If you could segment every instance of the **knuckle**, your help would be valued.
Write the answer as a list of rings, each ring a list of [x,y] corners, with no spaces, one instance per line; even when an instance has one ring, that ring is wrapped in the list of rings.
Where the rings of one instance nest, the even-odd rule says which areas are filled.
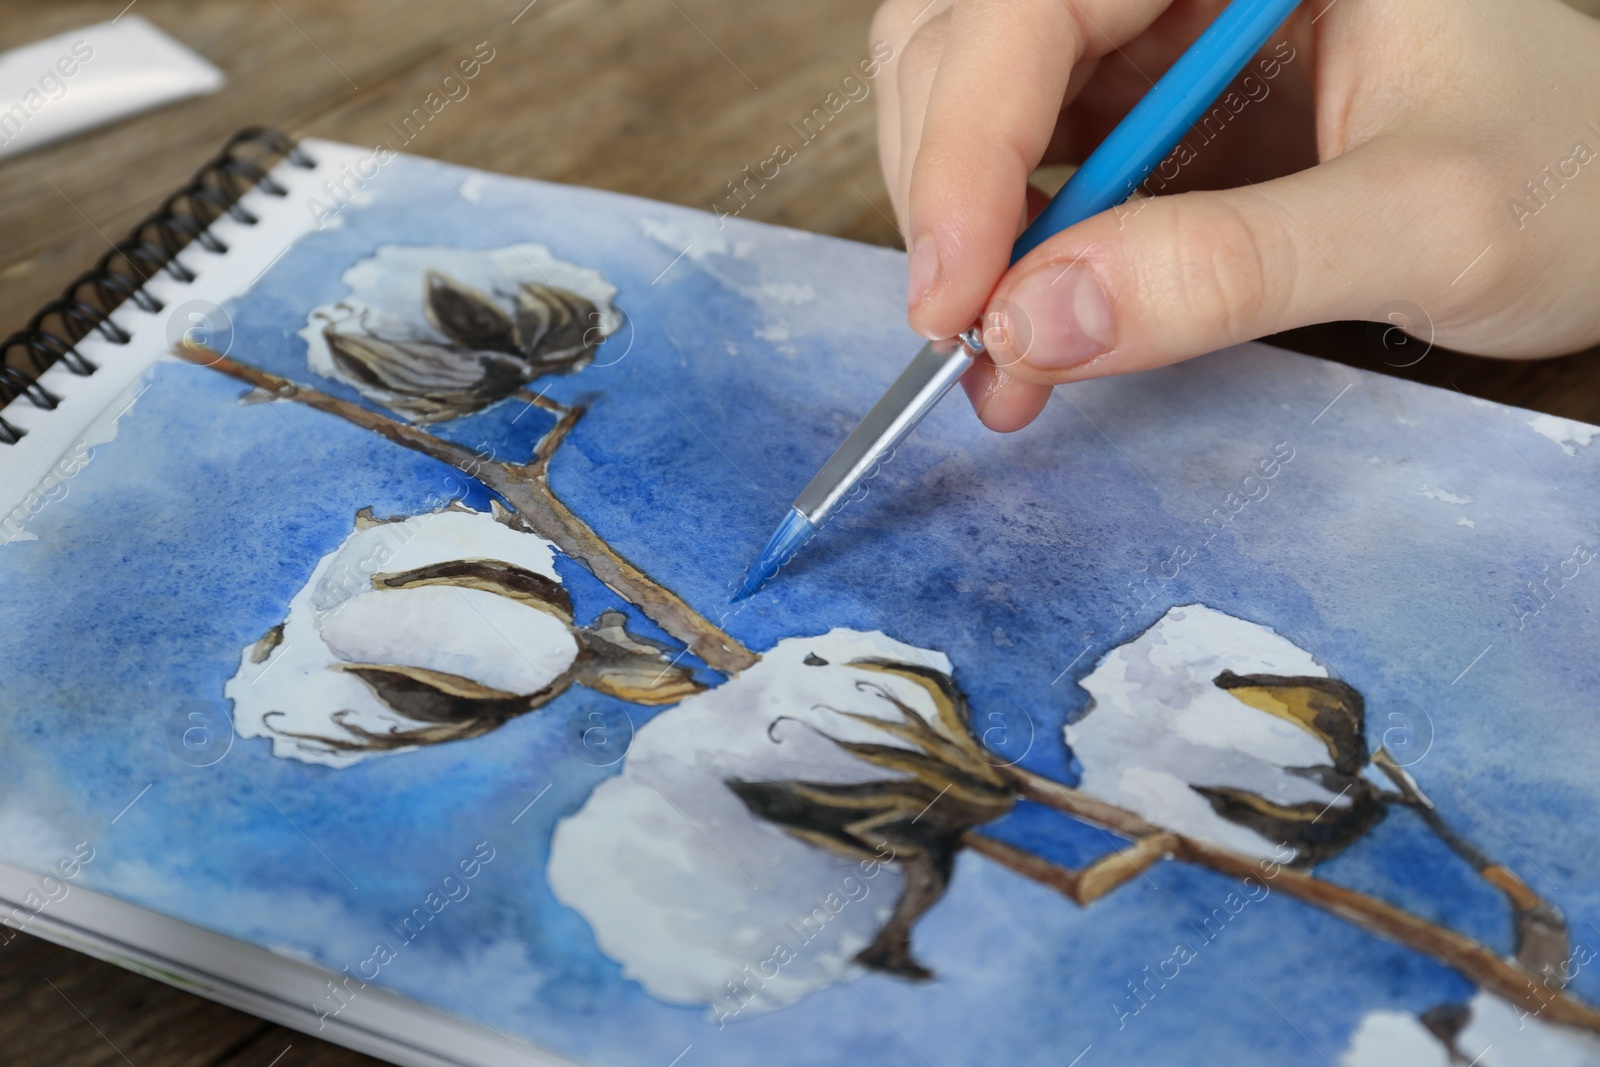
[[[1224,198],[1212,198],[1189,205],[1175,204],[1166,248],[1171,250],[1173,302],[1184,314],[1189,329],[1207,338],[1245,339],[1261,332],[1257,324],[1276,321],[1296,278],[1296,259],[1282,224]]]

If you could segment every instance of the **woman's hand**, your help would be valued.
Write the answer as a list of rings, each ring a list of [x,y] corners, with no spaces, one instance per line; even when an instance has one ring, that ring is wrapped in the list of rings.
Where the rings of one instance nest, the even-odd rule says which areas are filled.
[[[1158,195],[1104,213],[1054,237],[1007,271],[1011,241],[1044,200],[1026,181],[1040,163],[1080,162],[1225,5],[1218,0],[889,0],[877,11],[872,39],[892,44],[895,55],[879,84],[879,145],[887,183],[908,242],[910,322],[927,337],[951,336],[982,318],[991,355],[963,380],[979,417],[995,430],[1016,430],[1037,416],[1053,384],[1156,367],[1274,332],[1319,321],[1370,318],[1389,301],[1410,301],[1427,315],[1439,344],[1485,355],[1528,357],[1562,353],[1600,343],[1600,22],[1550,0],[1308,0],[1141,189]]]

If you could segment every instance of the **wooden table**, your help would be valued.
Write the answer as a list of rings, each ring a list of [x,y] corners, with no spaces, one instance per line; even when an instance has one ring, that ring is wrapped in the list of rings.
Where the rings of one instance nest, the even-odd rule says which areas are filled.
[[[12,330],[188,176],[235,128],[252,123],[367,145],[393,137],[388,130],[435,88],[450,65],[487,40],[497,54],[466,97],[426,127],[409,151],[513,174],[618,190],[705,208],[725,192],[724,182],[768,156],[788,123],[811,111],[863,57],[872,5],[864,0],[722,3],[709,0],[383,0],[137,0],[136,10],[225,69],[226,89],[0,165],[0,329]],[[0,1060],[16,1067],[344,1067],[373,1061],[24,935],[0,953]],[[744,216],[880,244],[901,246],[876,163],[871,105],[852,104],[750,204]],[[1278,343],[1345,362],[1585,421],[1600,422],[1600,350],[1544,362],[1503,362],[1434,351],[1408,369],[1387,367],[1362,324],[1330,324],[1279,336]],[[0,47],[16,45],[116,16],[127,0],[43,4],[0,0]]]

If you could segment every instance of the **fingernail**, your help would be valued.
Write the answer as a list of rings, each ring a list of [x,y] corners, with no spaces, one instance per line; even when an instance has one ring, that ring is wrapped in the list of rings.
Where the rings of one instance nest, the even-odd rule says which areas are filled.
[[[1092,271],[1079,263],[1063,269],[1051,266],[1035,271],[1020,281],[1007,296],[1025,315],[1031,326],[1031,343],[1021,360],[1040,371],[1060,371],[1079,365],[1107,351],[1112,347],[1114,331],[1111,310],[1105,295]]]
[[[908,251],[908,307],[915,308],[927,297],[938,274],[939,267],[935,242],[931,235],[921,235],[913,242]]]

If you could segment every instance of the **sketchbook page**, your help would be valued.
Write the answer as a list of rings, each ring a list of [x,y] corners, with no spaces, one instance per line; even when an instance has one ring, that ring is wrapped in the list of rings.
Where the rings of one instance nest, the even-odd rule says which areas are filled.
[[[193,347],[147,367],[139,400],[1,558],[1,861],[323,969],[303,990],[305,1026],[327,1036],[381,990],[587,1064],[1047,1064],[1109,1062],[1427,1064],[1596,1062],[1594,807],[1594,603],[1594,429],[1249,344],[1159,372],[1062,388],[1038,424],[1013,437],[989,436],[959,404],[942,405],[870,486],[775,583],[736,606],[728,595],[788,502],[918,345],[904,327],[900,254],[632,199],[398,157],[311,205],[321,222],[224,307],[234,332],[227,353]]]

